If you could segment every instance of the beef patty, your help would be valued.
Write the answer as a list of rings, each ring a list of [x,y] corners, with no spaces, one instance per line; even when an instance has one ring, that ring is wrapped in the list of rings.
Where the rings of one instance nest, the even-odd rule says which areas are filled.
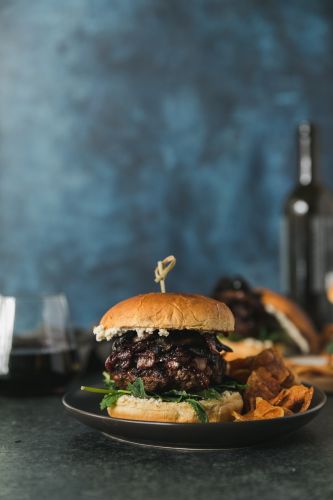
[[[190,391],[202,390],[222,382],[225,366],[225,362],[220,354],[221,350],[231,350],[219,342],[214,334],[201,334],[196,331],[171,331],[168,337],[161,337],[156,332],[140,339],[135,332],[130,331],[123,335],[113,340],[111,352],[105,363],[105,367],[120,388],[125,388],[129,382],[133,382],[136,378],[141,377],[147,391],[156,392],[161,392],[173,389],[177,389]]]

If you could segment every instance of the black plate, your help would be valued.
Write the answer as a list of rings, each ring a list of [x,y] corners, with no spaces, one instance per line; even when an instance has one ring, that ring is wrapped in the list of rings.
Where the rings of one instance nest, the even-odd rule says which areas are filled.
[[[168,447],[182,449],[214,449],[237,448],[255,445],[287,435],[299,429],[313,419],[325,405],[327,398],[321,390],[315,388],[313,400],[310,408],[306,412],[286,417],[273,419],[242,422],[211,423],[205,424],[163,423],[111,418],[99,410],[100,395],[79,390],[67,393],[63,398],[63,403],[67,411],[74,417],[85,424],[104,433],[111,438],[136,444],[149,446]]]

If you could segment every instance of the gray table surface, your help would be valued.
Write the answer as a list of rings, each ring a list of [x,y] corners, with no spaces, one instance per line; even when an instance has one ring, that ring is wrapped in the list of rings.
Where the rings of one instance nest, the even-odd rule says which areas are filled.
[[[0,498],[5,500],[56,499],[159,499],[174,498],[178,500],[189,498],[195,500],[203,498],[214,499],[296,499],[333,499],[333,396],[328,402],[322,413],[309,425],[284,441],[256,448],[210,452],[187,452],[142,448],[115,442],[86,427],[66,414],[58,397],[26,399],[0,398]]]

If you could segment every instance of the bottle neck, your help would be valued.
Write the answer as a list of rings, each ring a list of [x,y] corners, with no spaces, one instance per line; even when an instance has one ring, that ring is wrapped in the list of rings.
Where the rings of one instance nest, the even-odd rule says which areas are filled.
[[[318,170],[317,153],[315,141],[315,134],[313,125],[307,122],[299,124],[298,131],[299,155],[299,183],[304,186],[305,186],[317,183],[318,179]]]

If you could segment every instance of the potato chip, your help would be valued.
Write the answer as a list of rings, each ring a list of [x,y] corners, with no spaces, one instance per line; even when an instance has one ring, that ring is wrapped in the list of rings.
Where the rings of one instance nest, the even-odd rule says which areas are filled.
[[[314,389],[313,387],[307,387],[303,385],[295,385],[290,388],[286,389],[282,389],[277,396],[270,400],[271,404],[285,408],[295,413],[303,412],[307,410],[311,403],[313,397]]]
[[[281,386],[270,373],[266,368],[262,367],[257,370],[252,372],[250,376],[247,381],[247,386],[243,394],[244,406],[245,411],[254,410],[257,396],[266,400],[270,400],[276,396],[281,390]]]
[[[279,352],[273,349],[266,349],[259,354],[248,358],[235,360],[230,363],[229,375],[246,383],[247,386],[243,393],[244,407],[245,414],[241,415],[236,412],[234,416],[236,420],[248,420],[268,418],[275,418],[305,411],[309,408],[313,395],[313,388],[308,388],[303,385],[295,385],[296,380],[292,371],[286,366],[282,357]],[[244,378],[249,374],[247,380]]]
[[[228,375],[234,379],[241,383],[245,383],[250,375],[252,370],[251,366],[254,358],[253,356],[245,358],[240,358],[233,360],[228,363]]]
[[[235,411],[233,412],[233,416],[236,421],[241,421],[258,420],[278,418],[282,417],[286,414],[283,408],[278,406],[275,406],[266,401],[262,397],[257,397],[255,401],[255,408],[251,411],[243,415],[242,415]]]
[[[253,359],[251,369],[256,370],[261,367],[265,367],[270,372],[271,376],[275,378],[278,383],[284,387],[290,387],[294,382],[294,376],[290,369],[286,366],[283,359],[281,355],[277,350],[271,349],[266,349],[259,354]]]
[[[284,416],[289,416],[294,415],[294,411],[293,413],[291,410],[284,407],[283,408],[284,412]]]
[[[277,350],[271,348],[263,351],[256,356],[252,356],[247,358],[237,359],[229,362],[229,369],[228,374],[240,382],[245,383],[253,371],[256,371],[260,368],[265,367],[270,374],[270,378],[272,377],[283,387],[291,387],[295,382],[295,378],[292,372],[285,364],[281,355]]]

